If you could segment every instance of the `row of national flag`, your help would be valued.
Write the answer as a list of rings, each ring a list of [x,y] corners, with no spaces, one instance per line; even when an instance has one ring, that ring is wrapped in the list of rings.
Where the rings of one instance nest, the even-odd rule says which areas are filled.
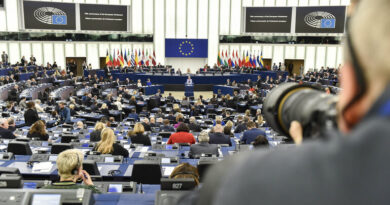
[[[149,49],[144,50],[138,49],[132,50],[128,49],[128,50],[124,49],[124,53],[121,49],[113,49],[112,53],[107,50],[106,55],[106,65],[109,66],[119,67],[132,66],[156,66],[156,58],[155,51],[147,50]]]
[[[250,53],[247,51],[243,51],[241,56],[238,52],[233,50],[230,54],[227,50],[222,50],[218,52],[218,57],[217,62],[218,66],[237,67],[235,66],[242,67],[248,67],[255,68],[257,67],[264,68],[264,65],[262,51],[261,52],[257,51],[257,55],[255,54]]]

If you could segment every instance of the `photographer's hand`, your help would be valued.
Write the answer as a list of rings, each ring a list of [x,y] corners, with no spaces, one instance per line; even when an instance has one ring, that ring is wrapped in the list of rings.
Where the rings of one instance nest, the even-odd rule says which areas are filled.
[[[301,125],[298,121],[295,121],[291,122],[289,131],[290,135],[294,141],[296,145],[300,145],[302,143],[303,137],[303,130]]]

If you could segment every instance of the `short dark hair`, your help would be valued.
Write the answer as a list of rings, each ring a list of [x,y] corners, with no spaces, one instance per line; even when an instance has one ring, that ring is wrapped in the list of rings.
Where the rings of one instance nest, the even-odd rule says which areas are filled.
[[[185,123],[180,123],[178,127],[177,128],[177,132],[189,132],[190,131],[188,125]]]
[[[35,107],[35,103],[32,101],[31,101],[26,104],[27,106],[27,108],[31,109]]]
[[[164,119],[163,122],[164,125],[169,125],[170,121],[168,119]]]
[[[255,140],[253,142],[253,146],[256,147],[260,147],[269,146],[269,143],[267,139],[264,135],[260,135],[258,136],[257,136]]]
[[[251,121],[250,121],[246,123],[247,127],[250,128],[256,128],[257,127],[255,122]]]

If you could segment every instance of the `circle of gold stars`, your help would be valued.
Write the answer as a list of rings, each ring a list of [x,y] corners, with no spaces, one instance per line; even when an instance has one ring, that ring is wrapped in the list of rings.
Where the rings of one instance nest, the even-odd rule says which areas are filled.
[[[194,52],[194,44],[191,43],[191,41],[189,41],[185,40],[187,41],[182,41],[179,45],[179,50],[180,54],[182,54],[184,56],[189,56],[193,54]],[[191,47],[190,51],[184,51],[182,50],[183,46],[185,46],[186,45]],[[187,48],[186,50],[188,50]]]

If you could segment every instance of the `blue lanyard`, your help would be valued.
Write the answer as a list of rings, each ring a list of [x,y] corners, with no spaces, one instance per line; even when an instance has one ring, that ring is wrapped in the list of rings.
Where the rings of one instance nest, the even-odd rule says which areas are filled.
[[[390,116],[390,100],[388,100],[381,108],[379,111],[379,114],[382,116]]]

